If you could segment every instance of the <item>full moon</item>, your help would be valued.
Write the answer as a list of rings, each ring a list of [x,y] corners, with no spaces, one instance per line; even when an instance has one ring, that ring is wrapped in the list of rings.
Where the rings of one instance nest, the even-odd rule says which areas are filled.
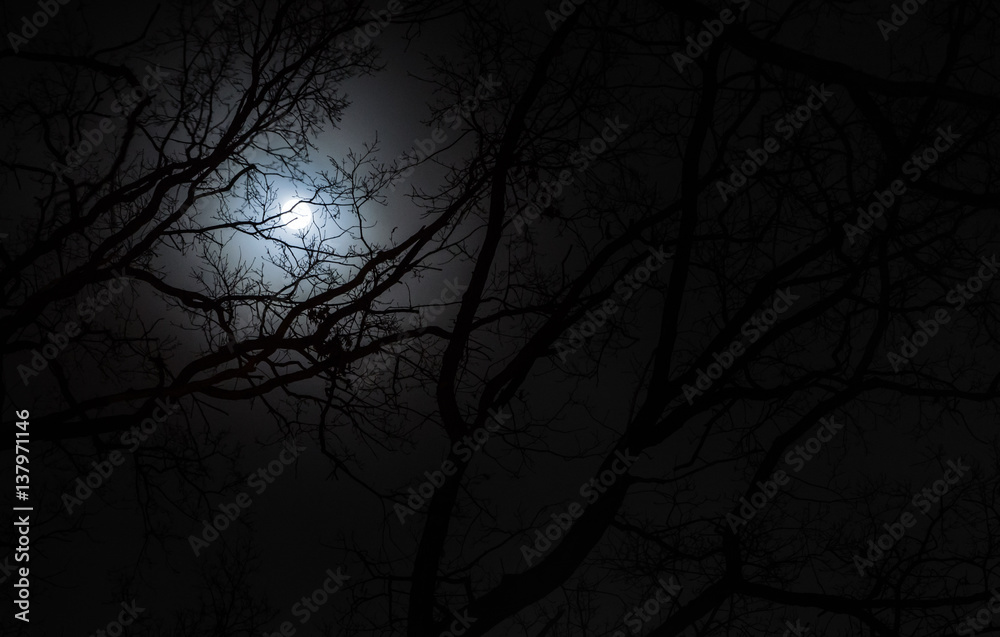
[[[281,221],[285,228],[295,231],[300,230],[308,226],[312,220],[312,212],[307,204],[299,200],[292,199],[285,202],[282,207],[283,215],[282,213]]]

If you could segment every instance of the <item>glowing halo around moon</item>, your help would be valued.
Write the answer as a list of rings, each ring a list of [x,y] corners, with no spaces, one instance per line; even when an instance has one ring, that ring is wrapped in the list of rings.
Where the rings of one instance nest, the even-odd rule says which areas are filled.
[[[312,211],[309,205],[297,199],[291,199],[282,204],[282,210],[281,223],[286,229],[294,231],[301,231],[310,225],[313,219]]]

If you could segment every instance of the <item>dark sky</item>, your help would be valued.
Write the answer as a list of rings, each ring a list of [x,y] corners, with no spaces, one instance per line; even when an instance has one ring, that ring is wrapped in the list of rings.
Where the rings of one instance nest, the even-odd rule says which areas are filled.
[[[905,104],[906,82],[934,82],[920,59],[951,59],[947,43],[926,36],[945,19],[929,7],[887,44],[871,20],[880,10],[848,2],[801,14],[788,2],[754,3],[748,14],[762,26],[794,12],[770,43],[835,62],[811,74],[893,78],[888,90],[830,78],[831,100],[731,206],[717,199],[714,183],[773,131],[775,119],[803,103],[818,80],[798,78],[793,67],[736,54],[722,58],[730,100],[702,121],[703,70],[673,73],[665,26],[645,22],[663,3],[590,3],[575,53],[553,63],[552,86],[582,82],[574,98],[528,118],[538,163],[511,178],[503,203],[514,209],[542,179],[619,116],[629,131],[568,184],[546,216],[499,245],[490,281],[498,290],[483,305],[511,309],[493,332],[460,354],[470,373],[457,381],[457,409],[472,414],[490,376],[512,359],[564,298],[582,308],[610,299],[614,317],[565,362],[550,351],[531,366],[503,402],[513,420],[478,449],[461,484],[450,540],[443,546],[438,619],[463,608],[452,601],[527,571],[519,547],[584,496],[580,487],[606,466],[616,443],[654,439],[624,430],[652,398],[664,396],[662,428],[688,423],[667,441],[647,446],[630,469],[630,496],[605,539],[623,555],[601,555],[566,574],[565,586],[486,634],[542,635],[541,624],[564,608],[585,609],[547,634],[624,635],[623,613],[654,595],[660,578],[676,577],[684,586],[668,615],[696,613],[704,635],[782,634],[786,622],[805,621],[831,635],[872,634],[820,605],[742,597],[724,607],[741,621],[730,624],[700,605],[706,574],[723,561],[713,544],[752,487],[769,448],[835,392],[849,386],[856,399],[824,412],[845,425],[799,472],[784,452],[776,462],[792,479],[759,518],[745,549],[773,561],[743,565],[756,581],[827,595],[861,596],[852,572],[835,581],[813,565],[782,581],[810,537],[841,559],[915,506],[908,502],[958,461],[976,467],[955,489],[980,504],[995,496],[996,409],[994,288],[989,287],[912,361],[904,391],[883,358],[926,317],[997,248],[995,218],[976,216],[989,205],[951,192],[990,192],[992,116],[965,104],[947,110],[936,98]],[[109,456],[118,432],[32,442],[32,635],[101,634],[128,601],[146,609],[125,635],[209,634],[177,621],[208,599],[216,618],[267,605],[275,614],[252,634],[272,634],[290,620],[300,635],[345,634],[374,618],[396,617],[409,585],[405,573],[431,518],[424,506],[401,526],[392,503],[401,503],[447,460],[449,447],[435,379],[454,335],[400,344],[420,366],[413,377],[392,386],[371,358],[355,363],[350,391],[375,401],[384,389],[391,397],[381,408],[321,414],[303,394],[324,394],[324,379],[311,378],[256,397],[231,399],[208,386],[198,404],[188,398],[69,515],[65,495]],[[495,49],[474,10],[416,25],[391,24],[374,39],[384,70],[343,83],[350,104],[337,124],[316,132],[300,170],[271,177],[266,210],[242,187],[193,207],[189,218],[206,226],[230,215],[270,214],[351,153],[378,139],[377,161],[387,164],[440,133],[452,149],[406,178],[395,191],[360,206],[366,241],[333,230],[352,223],[351,191],[323,192],[311,226],[300,235],[281,229],[272,243],[223,228],[202,246],[173,244],[131,261],[179,287],[214,281],[210,263],[247,263],[274,287],[285,281],[274,255],[306,257],[308,241],[323,237],[348,272],[365,264],[355,251],[367,243],[389,246],[421,230],[465,183],[460,167],[531,89],[530,72],[553,33],[545,14],[558,4],[505,3],[514,31]],[[950,218],[936,215],[940,198],[955,204],[955,237],[923,245],[918,220],[885,252],[864,252],[864,259],[914,254],[859,276],[850,294],[827,306],[835,272],[865,250],[848,248],[781,275],[782,286],[801,296],[775,324],[799,324],[793,338],[771,342],[754,363],[705,392],[721,411],[689,409],[675,383],[746,335],[721,336],[730,320],[778,261],[824,239],[830,209],[851,210],[899,172],[868,167],[875,145],[900,132],[902,160],[934,139],[901,123],[927,111],[970,138],[927,187],[916,185],[907,209],[937,232]],[[142,47],[172,30],[176,7],[204,14],[203,28],[246,17],[239,5],[219,17],[211,4],[150,5],[70,0],[25,45],[19,59],[4,47],[5,76],[8,114],[38,103],[36,74],[60,74],[31,54],[81,54]],[[438,235],[453,244],[379,298],[381,311],[450,302],[440,314],[423,314],[421,325],[452,331],[460,319],[450,294],[470,286],[491,203],[482,195],[468,205],[473,212]],[[130,283],[89,326],[142,341],[147,335],[176,345],[174,375],[205,349],[205,329],[139,283]],[[617,250],[591,285],[535,308],[531,300],[584,272],[629,224],[654,216],[686,193],[684,144],[701,125],[711,129],[693,163],[707,174],[695,202],[697,233],[669,216]],[[17,366],[29,364],[28,331],[12,336],[4,360],[4,422],[17,409],[30,409],[33,421],[58,409],[77,410],[49,373],[25,388]],[[473,87],[477,76],[506,80],[470,120],[484,136],[428,124],[432,106],[448,108],[456,98],[428,81],[441,66],[458,69]],[[155,366],[131,366],[111,356],[69,367],[74,402],[104,393],[108,375],[122,388],[140,388]],[[38,191],[7,164],[0,231],[13,237],[5,268],[43,206]],[[322,587],[330,571],[347,573],[359,588],[335,593],[308,623],[298,624],[295,603]],[[978,548],[996,515],[984,504],[980,521],[957,529],[938,517],[917,514],[916,536],[944,528]],[[732,238],[704,250],[686,275],[690,293],[678,299],[670,292],[684,236],[708,243],[732,230]],[[253,502],[197,557],[190,546],[210,515],[232,509],[243,493]],[[838,375],[842,362],[866,358],[869,334],[888,320],[880,311],[901,315],[874,350],[874,370],[859,379]],[[659,247],[672,256],[626,299],[616,285]],[[675,310],[679,334],[668,374],[655,376],[661,328]],[[36,141],[45,126],[23,130],[3,146],[22,160],[53,154]],[[140,78],[149,64],[173,68],[184,56],[166,45],[126,64]],[[982,74],[953,71],[970,93],[996,94],[988,62]],[[969,560],[928,567],[985,588]],[[2,17],[9,30],[38,7],[33,3],[4,3]],[[881,285],[894,275],[913,296],[880,298]],[[771,388],[809,371],[808,380],[787,398]],[[276,407],[306,424],[287,430],[268,411]],[[916,588],[905,595],[960,596],[968,590]],[[723,8],[686,2],[689,34],[697,31],[690,16]],[[296,300],[328,282],[318,278],[286,293]],[[25,289],[10,288],[4,316],[15,314]],[[912,633],[902,624],[886,634],[948,634],[929,624]],[[5,611],[2,634],[30,634]],[[804,444],[821,424],[818,417],[787,445]],[[680,556],[704,570],[660,568]],[[860,124],[875,111],[886,128],[872,132]],[[60,105],[51,102],[40,122],[60,122]],[[774,303],[770,292],[748,311],[757,317]],[[83,286],[74,300],[94,298],[101,285]],[[862,298],[871,304],[854,315],[841,307]],[[250,477],[270,467],[282,473],[263,483]],[[291,461],[285,448],[294,438],[305,449]],[[245,312],[237,340],[254,338]],[[871,231],[871,242],[890,232],[883,219]],[[148,141],[133,148],[136,157],[157,153]],[[42,333],[62,325],[39,313]],[[101,416],[136,416],[118,404]],[[173,84],[156,109],[176,104]],[[461,565],[471,552],[480,559],[468,572]],[[674,634],[644,624],[638,634]],[[809,191],[806,174],[827,189]],[[840,134],[859,144],[844,150]],[[88,364],[103,371],[85,379]],[[245,568],[246,581],[227,580]]]

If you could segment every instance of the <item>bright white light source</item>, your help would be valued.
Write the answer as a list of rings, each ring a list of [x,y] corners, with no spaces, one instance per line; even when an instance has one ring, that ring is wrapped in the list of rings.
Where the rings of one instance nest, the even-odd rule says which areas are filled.
[[[310,207],[305,203],[294,199],[286,202],[282,207],[283,212],[281,221],[285,228],[295,231],[301,230],[309,225],[312,221],[312,213]]]

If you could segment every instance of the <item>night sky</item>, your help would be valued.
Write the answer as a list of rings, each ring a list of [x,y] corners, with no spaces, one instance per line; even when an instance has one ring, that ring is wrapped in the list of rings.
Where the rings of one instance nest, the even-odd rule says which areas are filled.
[[[1000,607],[997,413],[1000,400],[998,170],[997,6],[989,0],[873,2],[803,0],[486,2],[263,0],[145,3],[43,0],[3,4],[0,252],[5,519],[0,536],[3,635],[358,636],[951,636],[998,632]]]

